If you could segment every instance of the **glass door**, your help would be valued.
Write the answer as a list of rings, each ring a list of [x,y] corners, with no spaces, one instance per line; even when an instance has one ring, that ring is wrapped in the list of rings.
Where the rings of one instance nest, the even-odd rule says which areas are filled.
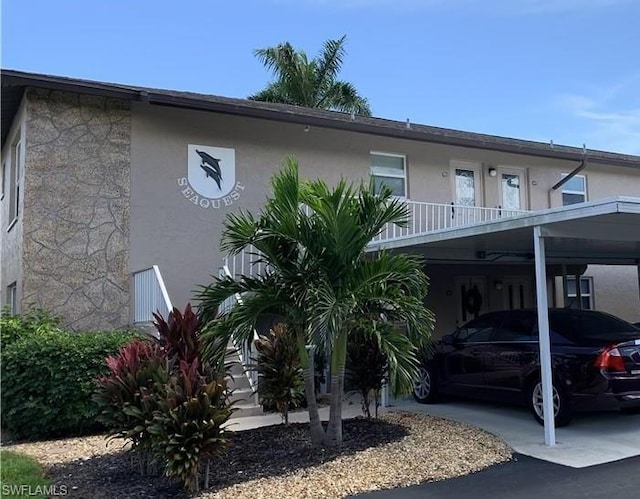
[[[479,165],[472,163],[454,163],[452,166],[453,190],[453,203],[451,216],[452,226],[460,226],[469,225],[481,221],[480,216],[482,210],[476,208],[482,204],[480,193],[481,182]]]
[[[508,168],[499,168],[499,194],[500,198],[499,207],[502,209],[501,216],[511,216],[522,210],[526,210],[526,183],[524,170]]]

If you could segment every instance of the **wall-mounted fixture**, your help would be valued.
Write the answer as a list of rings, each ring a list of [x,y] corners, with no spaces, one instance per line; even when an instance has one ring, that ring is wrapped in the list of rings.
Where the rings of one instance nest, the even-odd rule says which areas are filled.
[[[492,167],[489,167],[488,172],[491,177],[493,177],[497,176],[497,172],[496,168]]]
[[[502,281],[498,280],[497,279],[494,283],[494,288],[498,291],[502,291],[503,287],[503,285]]]
[[[305,125],[304,132],[308,132],[310,131],[310,127],[308,124],[306,127]]]
[[[447,171],[443,171],[442,173],[442,177],[448,177],[449,173]]]

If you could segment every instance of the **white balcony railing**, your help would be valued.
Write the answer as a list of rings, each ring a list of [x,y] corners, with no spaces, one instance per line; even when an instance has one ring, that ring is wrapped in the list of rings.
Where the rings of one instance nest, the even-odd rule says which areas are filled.
[[[523,210],[507,210],[499,208],[489,208],[449,204],[444,204],[410,201],[406,201],[408,212],[408,226],[400,227],[394,224],[388,224],[379,235],[374,238],[372,242],[381,242],[405,238],[428,233],[435,231],[469,226],[480,223],[502,219],[528,213]],[[225,275],[234,278],[241,275],[253,276],[261,274],[266,268],[266,264],[260,260],[258,252],[252,245],[237,254],[225,257],[224,263]],[[223,304],[222,309],[227,311],[236,302],[231,298],[227,303]]]
[[[156,312],[160,312],[166,319],[173,308],[171,301],[167,292],[166,287],[158,266],[154,264],[151,268],[145,269],[134,273],[134,323],[142,323],[154,321],[152,313]]]
[[[523,210],[507,210],[500,208],[490,208],[461,205],[406,201],[408,212],[408,226],[400,227],[394,224],[387,224],[386,228],[372,241],[379,242],[424,234],[440,230],[469,226],[479,223],[497,220],[527,213]]]

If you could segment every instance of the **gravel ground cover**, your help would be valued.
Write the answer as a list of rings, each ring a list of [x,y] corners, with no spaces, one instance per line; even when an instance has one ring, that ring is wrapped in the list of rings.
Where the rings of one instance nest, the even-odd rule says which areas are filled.
[[[344,444],[339,450],[313,449],[309,442],[307,424],[278,425],[234,432],[226,459],[211,465],[211,488],[192,497],[202,498],[337,498],[372,490],[393,488],[464,475],[510,459],[512,451],[498,438],[471,426],[431,416],[406,412],[388,412],[378,420],[352,419],[343,421]],[[4,447],[33,456],[45,466],[52,484],[67,485],[70,497],[96,498],[144,498],[187,497],[176,484],[159,475],[141,475],[131,465],[131,453],[117,441],[111,441],[107,446],[104,435],[62,440],[20,444]]]

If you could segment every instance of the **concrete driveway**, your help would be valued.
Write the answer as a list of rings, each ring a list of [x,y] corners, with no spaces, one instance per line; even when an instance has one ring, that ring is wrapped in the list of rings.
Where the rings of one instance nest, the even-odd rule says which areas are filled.
[[[393,406],[388,410],[399,409],[420,412],[455,420],[474,425],[500,437],[518,453],[555,463],[577,468],[597,465],[640,455],[640,414],[631,415],[614,412],[577,414],[569,426],[557,429],[557,445],[553,447],[545,446],[543,427],[538,424],[526,408],[513,407],[489,403],[453,399],[430,405],[417,404],[412,400],[392,401]]]

